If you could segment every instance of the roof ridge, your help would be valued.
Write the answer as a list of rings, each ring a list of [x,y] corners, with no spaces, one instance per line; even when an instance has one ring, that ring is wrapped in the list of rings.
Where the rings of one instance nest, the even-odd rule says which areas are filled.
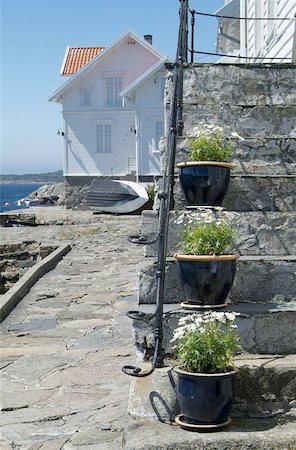
[[[85,49],[86,48],[104,48],[107,46],[100,45],[96,45],[98,46],[92,45],[94,46],[68,46],[68,48],[72,49],[70,48],[76,49],[81,48]]]

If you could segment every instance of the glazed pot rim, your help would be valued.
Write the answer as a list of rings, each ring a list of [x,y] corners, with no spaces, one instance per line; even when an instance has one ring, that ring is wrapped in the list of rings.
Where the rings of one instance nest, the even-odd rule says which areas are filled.
[[[176,164],[176,167],[179,168],[189,167],[200,166],[217,166],[226,168],[231,169],[232,169],[236,166],[232,163],[223,162],[213,161],[187,161],[185,162],[181,162]]]
[[[179,261],[210,261],[208,262],[230,261],[238,259],[241,256],[238,254],[216,255],[194,255],[178,254],[174,254],[175,259]]]
[[[226,372],[210,373],[198,373],[185,371],[179,368],[181,367],[178,366],[176,366],[172,369],[177,373],[197,377],[210,377],[208,378],[214,377],[218,377],[229,376],[234,375],[238,373],[238,369],[234,368],[235,369]]]

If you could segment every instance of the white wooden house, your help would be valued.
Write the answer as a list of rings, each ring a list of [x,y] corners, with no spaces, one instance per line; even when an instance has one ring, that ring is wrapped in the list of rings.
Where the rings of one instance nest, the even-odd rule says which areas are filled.
[[[296,0],[225,0],[225,5],[214,13],[220,16],[240,17],[242,20],[232,18],[218,17],[218,31],[217,50],[228,55],[239,55],[243,58],[224,57],[217,62],[267,62],[288,63],[292,61],[293,47],[295,56],[295,27],[296,19],[293,17],[296,12]]]
[[[57,90],[50,95],[49,101],[61,103],[64,122],[62,129],[64,141],[64,164],[63,171],[66,178],[106,177],[110,176],[123,177],[133,173],[136,177],[144,180],[160,173],[158,143],[164,128],[164,81],[166,74],[165,64],[169,60],[153,47],[151,35],[140,37],[131,31],[127,31],[106,47],[84,47],[68,48],[62,65],[61,74],[66,80]]]

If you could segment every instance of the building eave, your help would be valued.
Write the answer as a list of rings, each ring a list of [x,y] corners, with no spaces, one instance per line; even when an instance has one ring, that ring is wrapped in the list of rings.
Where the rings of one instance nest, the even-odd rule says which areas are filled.
[[[232,1],[225,5],[224,5],[212,14],[216,15],[220,15],[236,17],[236,16],[239,17],[240,15],[240,0],[232,0]],[[234,19],[229,19],[219,18],[220,17],[216,18],[221,22],[222,21],[228,20],[232,20]]]
[[[122,98],[127,97],[133,94],[134,91],[144,82],[148,79],[154,74],[158,71],[164,68],[165,63],[167,63],[171,61],[167,58],[169,57],[164,56],[161,60],[156,63],[148,70],[128,86],[121,92],[119,94]]]

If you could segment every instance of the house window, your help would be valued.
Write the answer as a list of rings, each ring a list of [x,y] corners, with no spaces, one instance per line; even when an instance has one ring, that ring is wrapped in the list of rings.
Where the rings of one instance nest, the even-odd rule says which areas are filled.
[[[91,104],[91,89],[89,88],[85,89],[81,89],[80,94],[80,101],[81,105],[85,105],[87,106]]]
[[[112,151],[112,131],[111,124],[99,124],[101,125],[96,125],[96,152],[99,153],[111,153]]]
[[[121,97],[119,95],[122,89],[122,78],[120,77],[107,77],[106,80],[106,93],[107,105],[112,106],[117,105],[121,105],[122,103]]]
[[[155,136],[156,146],[158,147],[160,139],[163,137],[164,129],[163,122],[156,122],[155,127]]]

